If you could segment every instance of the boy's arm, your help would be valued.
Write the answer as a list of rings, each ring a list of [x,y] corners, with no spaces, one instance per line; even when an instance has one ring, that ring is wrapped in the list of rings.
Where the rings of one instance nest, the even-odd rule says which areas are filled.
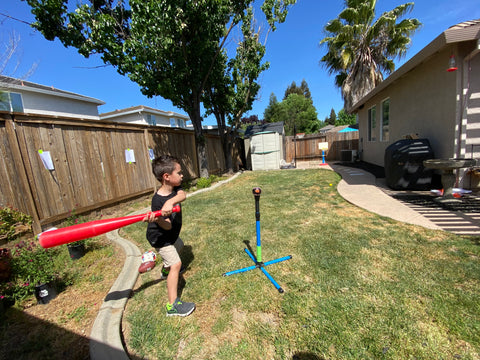
[[[173,206],[178,203],[183,202],[186,198],[186,194],[184,190],[178,190],[177,194],[173,197],[170,199],[166,201],[161,210],[163,215],[166,216],[170,215],[172,212]]]
[[[162,229],[166,230],[170,230],[172,227],[171,220],[162,216],[156,217],[155,216],[153,212],[148,212],[143,220],[145,222],[156,222]]]

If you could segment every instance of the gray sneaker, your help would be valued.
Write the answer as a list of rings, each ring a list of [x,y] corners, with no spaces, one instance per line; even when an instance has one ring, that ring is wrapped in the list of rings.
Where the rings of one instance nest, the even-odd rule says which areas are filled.
[[[190,315],[195,309],[195,303],[183,302],[178,298],[177,298],[174,303],[174,304],[170,306],[167,303],[166,310],[166,315],[169,316],[182,316],[182,317]]]

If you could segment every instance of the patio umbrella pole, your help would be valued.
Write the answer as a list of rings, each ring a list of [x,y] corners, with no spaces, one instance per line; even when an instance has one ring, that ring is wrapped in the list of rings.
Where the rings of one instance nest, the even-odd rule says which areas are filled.
[[[245,272],[259,268],[272,283],[279,292],[283,293],[284,291],[278,283],[274,279],[266,270],[265,267],[269,265],[288,260],[292,258],[291,255],[265,262],[265,264],[262,260],[261,238],[260,227],[260,216],[259,203],[261,190],[258,186],[252,190],[255,199],[256,219],[256,226],[257,248],[257,258],[246,248],[244,250],[251,259],[255,264],[255,265],[224,273],[223,276],[229,276],[231,275]]]

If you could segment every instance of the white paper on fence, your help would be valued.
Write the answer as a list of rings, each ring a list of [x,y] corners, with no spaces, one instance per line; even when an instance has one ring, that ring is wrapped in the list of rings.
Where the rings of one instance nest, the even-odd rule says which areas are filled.
[[[126,162],[129,163],[133,163],[135,162],[135,158],[134,151],[133,149],[127,149],[125,150],[125,154]]]
[[[149,157],[152,162],[155,158],[153,149],[149,149]]]
[[[49,151],[47,151],[39,150],[38,152],[44,166],[47,170],[54,170],[54,167],[52,159]]]

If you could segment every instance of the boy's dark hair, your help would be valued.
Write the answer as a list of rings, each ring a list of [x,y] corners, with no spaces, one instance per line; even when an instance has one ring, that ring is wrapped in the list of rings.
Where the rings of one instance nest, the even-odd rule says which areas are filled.
[[[174,170],[176,164],[180,164],[179,160],[175,157],[170,155],[163,155],[156,158],[152,161],[152,171],[154,175],[158,181],[163,182],[163,174],[171,174]]]

